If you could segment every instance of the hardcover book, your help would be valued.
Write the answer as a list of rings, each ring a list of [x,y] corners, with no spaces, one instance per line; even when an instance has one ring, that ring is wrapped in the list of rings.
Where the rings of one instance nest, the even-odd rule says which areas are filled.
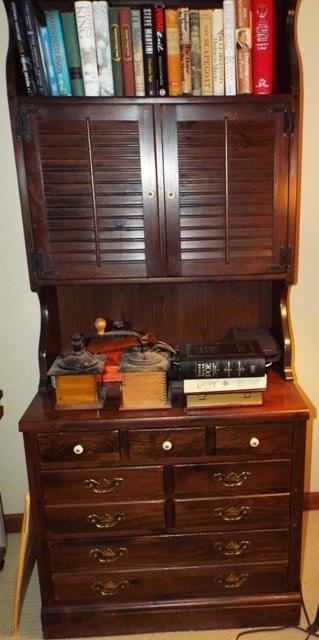
[[[157,93],[159,96],[163,96],[167,95],[167,78],[166,59],[167,53],[166,48],[165,25],[165,11],[163,6],[155,6],[154,10],[155,30],[156,49],[157,61]]]
[[[146,6],[141,9],[143,44],[144,63],[145,89],[146,96],[154,97],[157,93],[157,62],[155,38],[154,7],[150,6]]]
[[[11,0],[9,4],[9,8],[13,22],[15,38],[20,60],[22,72],[23,73],[27,94],[34,96],[38,91],[29,46],[25,28],[25,25],[16,0]]]
[[[225,378],[201,378],[185,379],[182,381],[183,389],[182,389],[184,393],[200,394],[207,393],[243,392],[250,391],[264,391],[267,387],[267,374],[260,376]]]
[[[61,18],[63,35],[70,77],[72,91],[72,95],[77,96],[85,96],[80,53],[75,17],[74,12],[69,12],[61,12]]]
[[[100,91],[95,40],[92,1],[86,0],[75,0],[74,4],[81,59],[84,87],[86,96],[100,96]]]
[[[224,29],[224,45],[225,67],[225,95],[228,96],[236,95],[236,67],[235,44],[235,13],[234,0],[223,0],[223,7]]]
[[[182,89],[184,95],[191,95],[192,91],[191,62],[191,53],[190,32],[189,15],[189,11],[188,7],[181,7],[179,11],[180,39],[181,60],[182,80]]]
[[[50,92],[44,60],[41,49],[40,42],[39,28],[45,24],[45,20],[43,12],[39,11],[36,12],[35,6],[33,5],[32,0],[24,0],[24,2],[19,4],[23,15],[25,31],[28,41],[29,49],[36,81],[38,94],[49,96]]]
[[[251,5],[250,0],[235,0],[236,28],[236,70],[237,92],[239,94],[252,94],[252,39],[251,16]]]
[[[167,62],[168,84],[168,91],[170,96],[177,96],[182,95],[183,90],[182,83],[181,54],[180,48],[179,25],[179,18],[178,9],[166,9],[165,12],[166,39],[167,47]]]
[[[193,408],[225,407],[242,406],[259,406],[263,404],[263,393],[260,391],[249,391],[245,392],[214,393],[198,394],[186,394],[186,406],[188,409]]]
[[[213,64],[213,91],[214,95],[219,96],[225,95],[225,73],[224,66],[225,62],[224,57],[224,37],[223,14],[223,9],[217,8],[213,10],[212,23],[212,32]]]
[[[199,10],[190,10],[189,14],[190,28],[191,54],[191,66],[192,88],[192,95],[197,96],[201,96],[201,64],[200,41],[200,29]]]
[[[112,65],[111,47],[110,40],[109,21],[108,4],[106,0],[93,0],[93,15],[95,40],[99,81],[100,87],[100,96],[114,96],[114,89]]]
[[[51,10],[45,11],[46,22],[48,30],[54,68],[58,84],[59,92],[60,96],[71,96],[72,94],[71,84],[63,36],[60,14],[58,10],[53,9]]]
[[[213,69],[212,46],[212,17],[213,13],[211,9],[202,9],[200,12],[200,40],[201,62],[201,94],[204,96],[208,96],[213,95]]]
[[[274,61],[275,39],[275,13],[274,0],[252,0],[252,6],[253,45],[252,54],[253,80],[253,94],[270,94],[273,92],[274,80]]]
[[[109,6],[109,16],[110,32],[111,46],[112,64],[114,88],[114,95],[120,97],[124,96],[121,50],[120,28],[119,21],[119,11],[117,7],[113,7]]]
[[[123,80],[124,96],[135,96],[134,64],[133,57],[133,48],[131,22],[131,12],[130,8],[124,7],[119,7],[119,19],[121,43],[122,70],[123,74]]]
[[[234,378],[264,376],[266,372],[266,360],[258,341],[239,341],[228,343],[224,342],[191,344],[185,344],[180,348],[178,358],[176,362],[177,376],[180,379],[190,378],[194,379],[199,378]]]
[[[40,26],[39,31],[44,59],[47,72],[48,81],[50,88],[50,92],[52,96],[59,96],[60,94],[58,83],[58,81],[55,70],[51,47],[49,34],[47,26]]]
[[[141,10],[139,9],[131,8],[131,15],[132,36],[133,50],[134,71],[135,79],[135,88],[136,96],[145,96],[145,85],[144,70],[143,47],[142,33],[141,16]]]

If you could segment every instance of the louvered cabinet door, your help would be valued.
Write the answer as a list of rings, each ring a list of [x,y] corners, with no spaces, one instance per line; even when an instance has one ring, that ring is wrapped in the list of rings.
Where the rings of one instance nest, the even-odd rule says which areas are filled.
[[[30,219],[28,245],[32,247],[31,268],[36,283],[74,279],[130,278],[157,275],[161,274],[161,261],[159,243],[157,191],[152,107],[147,105],[113,104],[80,105],[60,103],[21,110],[20,115]]]
[[[169,274],[185,276],[227,276],[281,274],[287,270],[287,225],[289,169],[288,163],[289,145],[289,105],[277,105],[270,101],[259,100],[238,104],[228,102],[211,104],[198,103],[162,106],[165,186],[166,227]]]

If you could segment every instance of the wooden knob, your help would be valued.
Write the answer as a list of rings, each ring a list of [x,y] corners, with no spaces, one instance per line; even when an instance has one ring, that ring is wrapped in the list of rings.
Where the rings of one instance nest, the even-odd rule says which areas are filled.
[[[97,318],[94,323],[97,333],[97,335],[101,336],[105,335],[105,331],[107,323],[105,319],[103,318]]]

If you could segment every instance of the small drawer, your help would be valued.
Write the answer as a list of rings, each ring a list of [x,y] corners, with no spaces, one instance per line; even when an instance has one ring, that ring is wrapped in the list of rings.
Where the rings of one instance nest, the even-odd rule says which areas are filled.
[[[73,506],[47,506],[45,510],[49,536],[54,535],[76,536],[84,534],[108,536],[127,532],[138,533],[163,533],[165,529],[165,505],[164,500],[153,500],[146,502],[121,502],[114,504],[92,504]]]
[[[116,538],[66,541],[52,540],[49,544],[52,571],[57,573],[106,572],[113,570],[172,567],[195,567],[204,565],[255,562],[282,562],[288,560],[288,529],[268,531],[250,531],[221,533],[174,535],[126,537]]]
[[[197,602],[202,598],[206,600],[218,596],[223,596],[266,593],[278,593],[287,588],[287,567],[285,563],[271,564],[265,564],[254,565],[200,568],[189,569],[153,570],[126,571],[116,572],[84,574],[53,574],[53,587],[55,599],[64,603],[101,603],[112,611],[117,604],[158,602],[157,601],[173,603],[178,598],[193,600],[195,593]]]
[[[132,429],[129,433],[129,455],[131,460],[143,460],[147,459],[156,460],[167,460],[171,458],[204,456],[205,452],[205,427],[195,429],[178,428],[166,429]]]
[[[152,466],[148,467],[114,467],[106,469],[68,470],[58,471],[43,471],[41,475],[43,492],[46,504],[57,504],[69,502],[86,502],[97,503],[106,501],[111,502],[127,499],[154,498],[163,496],[163,472],[161,466]]]
[[[216,453],[221,455],[228,454],[248,454],[255,457],[256,456],[275,455],[280,453],[289,454],[292,446],[292,426],[288,424],[259,424],[257,425],[225,426],[216,426],[215,430],[216,446]]]
[[[119,450],[119,434],[117,430],[103,431],[90,433],[86,432],[79,432],[73,433],[67,432],[60,432],[56,434],[40,434],[38,438],[41,464],[42,468],[54,467],[89,467],[101,466],[109,462],[114,462],[118,461],[120,457]]]
[[[174,465],[174,494],[180,496],[215,496],[258,493],[288,492],[290,487],[290,476],[291,472],[290,461],[280,460],[227,463],[179,465]]]

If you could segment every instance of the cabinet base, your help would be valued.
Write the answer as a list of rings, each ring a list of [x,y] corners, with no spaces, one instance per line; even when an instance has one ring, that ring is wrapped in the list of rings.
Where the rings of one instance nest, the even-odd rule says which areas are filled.
[[[221,602],[201,605],[186,603],[180,606],[169,605],[117,611],[107,610],[95,607],[45,607],[42,611],[43,637],[51,639],[134,634],[183,631],[188,630],[201,630],[271,626],[293,626],[298,625],[301,611],[299,594],[295,593],[287,597],[280,595],[264,598],[255,597],[245,601],[236,599],[236,604],[225,600]]]

